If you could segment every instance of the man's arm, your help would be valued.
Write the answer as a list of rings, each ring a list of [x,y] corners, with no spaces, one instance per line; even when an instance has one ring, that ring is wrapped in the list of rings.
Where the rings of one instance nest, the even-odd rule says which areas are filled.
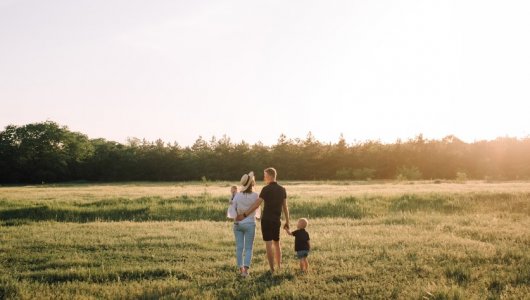
[[[263,199],[262,198],[258,198],[252,206],[246,211],[242,214],[241,214],[236,217],[236,221],[240,221],[247,217],[247,216],[253,212],[260,206],[263,201]]]
[[[286,222],[284,226],[284,229],[289,229],[289,211],[287,203],[287,199],[285,198],[283,202],[282,207]]]

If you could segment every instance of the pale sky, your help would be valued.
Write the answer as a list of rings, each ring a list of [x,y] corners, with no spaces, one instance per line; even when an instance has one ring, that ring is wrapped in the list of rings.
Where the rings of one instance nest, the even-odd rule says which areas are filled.
[[[226,134],[234,141],[275,143],[282,132],[292,138],[304,138],[310,130],[318,140],[336,142],[342,132],[348,142],[371,139],[386,142],[410,138],[422,133],[427,138],[441,138],[452,133],[467,142],[504,136],[526,137],[530,135],[530,1],[520,1],[426,1],[359,1],[158,1],[104,0],[48,1],[0,0],[0,127],[52,120],[88,135],[123,142],[129,137],[158,139],[190,146],[201,134],[205,139]]]

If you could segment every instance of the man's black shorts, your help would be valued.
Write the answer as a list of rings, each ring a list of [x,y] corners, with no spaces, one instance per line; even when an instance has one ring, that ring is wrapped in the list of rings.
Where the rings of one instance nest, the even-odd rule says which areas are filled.
[[[279,241],[280,239],[280,232],[281,222],[279,221],[261,220],[261,221],[261,229],[264,242],[265,241]]]

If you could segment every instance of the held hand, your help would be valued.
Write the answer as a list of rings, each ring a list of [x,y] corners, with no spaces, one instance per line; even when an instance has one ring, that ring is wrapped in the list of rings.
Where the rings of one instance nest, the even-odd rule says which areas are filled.
[[[238,214],[235,220],[238,221],[242,221],[244,219],[244,215],[243,214],[239,214],[239,216]]]
[[[289,224],[290,223],[286,222],[283,228],[286,230],[289,230]]]

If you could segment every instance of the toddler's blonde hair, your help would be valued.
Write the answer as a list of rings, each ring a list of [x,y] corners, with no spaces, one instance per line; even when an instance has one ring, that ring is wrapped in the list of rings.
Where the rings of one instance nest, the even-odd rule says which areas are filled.
[[[302,225],[302,229],[305,229],[308,225],[308,220],[305,218],[300,218],[298,221],[299,223],[300,221]]]

